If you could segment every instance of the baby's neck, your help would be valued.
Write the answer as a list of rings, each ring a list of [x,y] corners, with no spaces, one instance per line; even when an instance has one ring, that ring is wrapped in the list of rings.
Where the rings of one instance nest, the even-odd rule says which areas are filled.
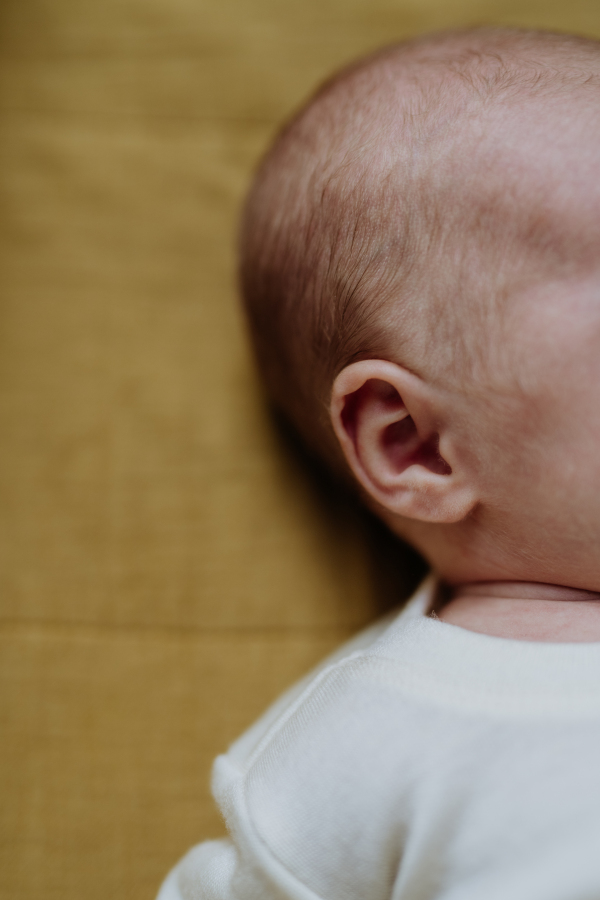
[[[498,637],[520,640],[544,642],[600,642],[600,593],[541,583],[499,581],[493,582],[465,583],[452,588],[448,599],[437,606],[435,612],[441,620],[468,630]]]

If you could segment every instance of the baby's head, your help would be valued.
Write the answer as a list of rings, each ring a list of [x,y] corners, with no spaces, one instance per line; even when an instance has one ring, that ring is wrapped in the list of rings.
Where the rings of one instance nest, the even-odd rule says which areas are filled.
[[[600,588],[600,316],[600,43],[572,37],[500,30],[444,35],[386,49],[332,78],[284,130],[263,162],[247,204],[242,231],[242,288],[260,366],[271,395],[304,437],[331,465],[352,475],[369,503],[395,532],[416,546],[450,582],[503,579],[553,582],[591,589]]]

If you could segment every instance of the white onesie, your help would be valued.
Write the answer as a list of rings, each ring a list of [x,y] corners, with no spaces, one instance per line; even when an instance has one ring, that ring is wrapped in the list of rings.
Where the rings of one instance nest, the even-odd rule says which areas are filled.
[[[368,630],[277,704],[214,764],[214,793],[226,819],[232,838],[202,843],[189,852],[164,882],[158,900],[491,900],[600,900],[600,644],[556,644],[515,641],[480,635],[426,616],[435,586],[430,578],[403,611]]]

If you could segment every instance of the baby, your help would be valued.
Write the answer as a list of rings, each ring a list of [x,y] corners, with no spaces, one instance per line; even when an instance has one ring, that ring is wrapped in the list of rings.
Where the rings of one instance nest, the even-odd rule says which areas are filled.
[[[435,36],[386,49],[333,77],[284,130],[262,164],[246,208],[242,232],[242,288],[260,366],[270,393],[313,449],[350,482],[391,530],[422,552],[434,572],[405,609],[364,632],[280,701],[215,764],[214,789],[232,838],[195,847],[163,884],[159,900],[598,900],[600,896],[600,368],[600,43],[573,37],[501,29]]]

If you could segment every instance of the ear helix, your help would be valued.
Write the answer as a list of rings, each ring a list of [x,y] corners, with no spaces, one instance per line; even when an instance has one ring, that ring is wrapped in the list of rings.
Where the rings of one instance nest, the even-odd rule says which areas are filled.
[[[334,380],[330,410],[332,424],[350,468],[366,493],[388,512],[413,520],[448,524],[462,520],[476,506],[477,498],[470,472],[461,466],[453,441],[453,431],[441,423],[448,418],[448,410],[442,403],[442,398],[415,374],[390,361],[371,359],[349,364]],[[444,433],[442,444],[452,455],[452,465],[440,454],[440,435]]]

